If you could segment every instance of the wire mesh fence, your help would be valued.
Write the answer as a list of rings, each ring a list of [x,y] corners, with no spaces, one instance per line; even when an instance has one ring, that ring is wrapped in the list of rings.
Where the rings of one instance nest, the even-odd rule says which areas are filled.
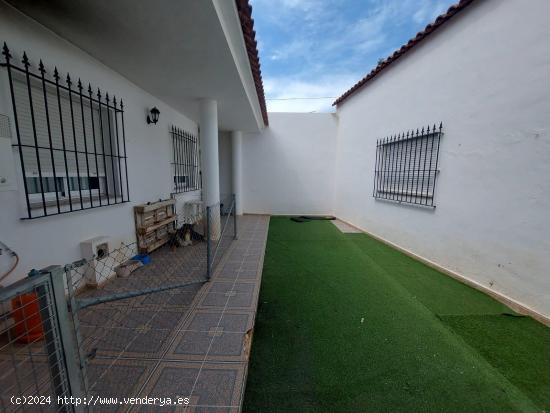
[[[36,273],[33,277],[22,280],[0,291],[0,410],[4,412],[64,412],[73,411],[73,407],[59,402],[58,397],[63,398],[75,395],[75,388],[71,388],[70,374],[66,363],[73,363],[72,367],[76,366],[73,354],[64,344],[62,322],[67,333],[68,322],[66,308],[61,307],[65,312],[61,315],[58,300],[65,301],[62,274],[58,272],[57,291],[50,273]]]
[[[78,344],[78,355],[84,371],[86,393],[90,396],[97,394],[104,396],[133,396],[132,387],[138,378],[130,379],[135,371],[134,365],[121,367],[121,360],[140,360],[157,357],[167,344],[169,334],[181,322],[202,285],[207,281],[236,236],[235,201],[233,197],[211,206],[192,208],[179,214],[168,243],[146,256],[138,254],[136,243],[123,244],[103,256],[81,260],[65,266],[67,285],[73,316],[74,329]],[[121,371],[125,371],[119,379],[114,379]],[[112,384],[105,389],[105,383]]]
[[[105,254],[77,261],[66,266],[43,270],[0,291],[0,411],[75,411],[75,405],[59,403],[58,398],[74,396],[129,397],[138,395],[147,360],[157,359],[169,348],[171,334],[179,328],[202,286],[210,277],[237,236],[234,195],[205,208],[196,206],[179,214],[169,243],[146,256],[139,255],[136,243],[123,243]],[[30,397],[51,397],[51,403],[30,405],[13,403],[14,398]],[[86,406],[84,410],[94,411],[94,407]]]
[[[232,196],[214,205],[207,207],[207,231],[209,235],[208,240],[208,277],[210,277],[214,269],[219,263],[225,252],[231,244],[231,241],[237,238],[237,225],[235,211],[235,198],[233,194]]]

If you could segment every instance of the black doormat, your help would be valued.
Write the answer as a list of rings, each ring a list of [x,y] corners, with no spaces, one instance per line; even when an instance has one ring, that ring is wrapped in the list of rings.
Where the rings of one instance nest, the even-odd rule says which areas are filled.
[[[300,223],[304,222],[308,222],[314,220],[335,220],[336,218],[332,216],[301,216],[297,217],[291,217],[290,220]]]

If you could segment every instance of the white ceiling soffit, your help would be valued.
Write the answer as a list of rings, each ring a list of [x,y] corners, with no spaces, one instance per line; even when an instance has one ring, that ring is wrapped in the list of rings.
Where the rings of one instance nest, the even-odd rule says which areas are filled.
[[[85,51],[158,98],[194,119],[198,121],[198,100],[202,98],[216,99],[218,103],[218,117],[220,130],[237,130],[255,132],[264,126],[235,4],[233,0],[163,0],[157,1],[113,0],[51,0],[46,2],[30,0],[7,0],[16,8]]]

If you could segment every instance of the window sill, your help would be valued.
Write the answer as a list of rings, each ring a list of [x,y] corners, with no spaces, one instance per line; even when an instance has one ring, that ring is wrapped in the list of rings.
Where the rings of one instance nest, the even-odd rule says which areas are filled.
[[[200,188],[196,188],[191,187],[187,188],[175,188],[172,190],[172,194],[176,195],[178,194],[182,194],[196,192],[201,191],[201,189]]]
[[[97,195],[92,197],[86,196],[82,196],[82,202],[90,204],[90,198],[94,208],[95,207],[99,207],[100,201],[101,198],[101,206],[106,206],[110,204],[118,204],[123,202],[120,196],[115,197],[110,195],[108,199],[106,195]],[[73,196],[70,200],[67,196],[62,199],[59,199],[59,206],[69,206],[72,202],[73,210],[77,210],[82,209],[80,206],[81,198],[78,196]],[[45,204],[47,208],[57,208],[57,200],[54,198],[46,198]],[[41,200],[39,201],[31,201],[30,206],[31,210],[39,210],[43,209],[43,204]],[[74,208],[76,205],[79,208]],[[83,209],[87,209],[86,207]]]

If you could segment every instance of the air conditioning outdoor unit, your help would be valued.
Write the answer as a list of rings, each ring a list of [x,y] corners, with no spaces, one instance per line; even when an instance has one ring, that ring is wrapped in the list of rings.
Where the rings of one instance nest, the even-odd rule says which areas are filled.
[[[195,200],[191,201],[184,202],[183,209],[183,213],[184,223],[189,224],[194,224],[202,220],[203,216],[203,202],[199,200]]]
[[[103,282],[115,275],[114,271],[110,270],[111,266],[105,264],[105,261],[109,259],[109,255],[111,251],[111,241],[109,237],[103,236],[99,236],[80,242],[82,257],[88,261],[88,265],[86,267],[83,280],[87,286],[96,287],[102,282]]]

